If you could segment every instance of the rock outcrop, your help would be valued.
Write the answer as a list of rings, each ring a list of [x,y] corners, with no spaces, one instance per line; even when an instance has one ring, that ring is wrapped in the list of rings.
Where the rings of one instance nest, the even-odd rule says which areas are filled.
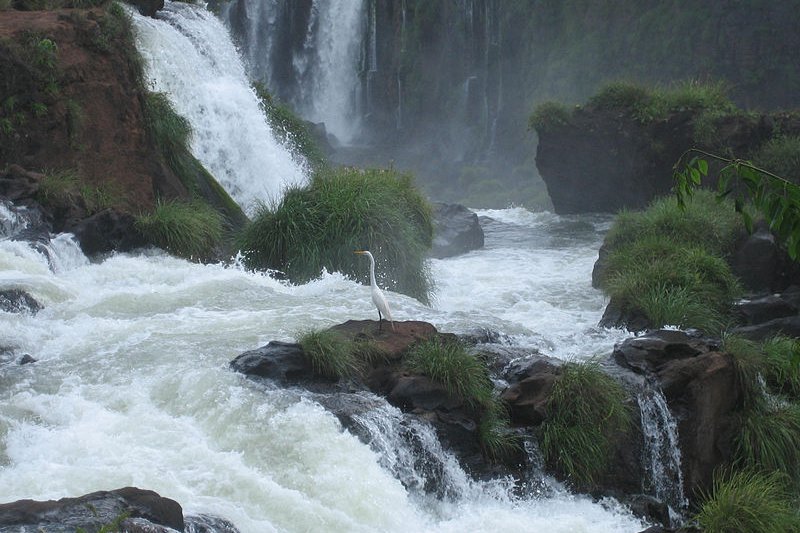
[[[484,244],[484,234],[476,214],[464,206],[457,204],[434,203],[434,237],[430,255],[435,258],[442,258],[454,256],[466,253],[470,251],[482,248]]]

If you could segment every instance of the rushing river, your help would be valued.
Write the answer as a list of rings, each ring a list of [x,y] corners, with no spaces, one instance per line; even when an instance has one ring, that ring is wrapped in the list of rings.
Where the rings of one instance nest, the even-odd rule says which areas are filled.
[[[338,420],[305,394],[257,384],[229,370],[227,363],[237,355],[274,339],[290,340],[300,330],[325,327],[349,319],[374,318],[368,288],[334,273],[297,287],[233,266],[194,264],[155,252],[138,255],[119,254],[91,264],[66,236],[58,236],[44,253],[12,239],[0,241],[0,286],[24,288],[45,306],[37,315],[0,313],[0,346],[13,347],[0,366],[0,503],[25,498],[50,499],[131,485],[151,489],[178,501],[188,513],[213,513],[233,521],[243,532],[294,531],[491,531],[635,532],[644,526],[613,502],[594,503],[586,497],[572,495],[551,482],[549,491],[512,496],[503,483],[474,483],[461,475],[458,497],[440,500],[403,487],[377,452],[341,428]],[[441,330],[459,333],[483,326],[508,335],[511,341],[562,357],[583,357],[607,350],[622,334],[595,329],[605,301],[589,284],[590,272],[607,220],[565,217],[511,209],[482,212],[487,247],[460,257],[431,262],[439,289],[435,305],[429,308],[405,296],[389,293],[396,319],[430,320]],[[39,362],[20,366],[15,362],[25,352]]]
[[[201,265],[173,258],[158,251],[116,255],[90,263],[67,234],[33,245],[8,238],[25,227],[25,218],[0,205],[0,289],[23,288],[45,307],[35,315],[0,312],[0,503],[23,499],[53,499],[131,485],[156,491],[179,502],[187,514],[210,513],[232,521],[243,533],[286,532],[478,532],[482,531],[637,532],[646,526],[613,500],[597,502],[571,493],[535,471],[530,489],[512,490],[508,481],[472,482],[425,426],[413,428],[426,453],[444,465],[448,488],[443,497],[425,493],[415,479],[426,474],[414,470],[414,453],[396,437],[400,413],[373,396],[371,411],[362,413],[361,426],[373,439],[369,446],[350,433],[309,394],[255,382],[231,371],[227,364],[239,354],[274,340],[292,340],[299,332],[326,327],[350,319],[376,318],[367,288],[332,272],[298,287],[229,264]],[[444,332],[465,333],[483,328],[501,333],[505,342],[565,359],[580,359],[607,352],[625,334],[595,328],[606,301],[590,284],[592,265],[609,222],[608,218],[564,217],[515,209],[479,212],[486,235],[485,249],[430,263],[439,290],[431,307],[399,294],[387,293],[396,320],[426,320]],[[166,93],[196,131],[191,149],[245,208],[279,195],[282,187],[305,179],[303,162],[280,145],[258,110],[258,103],[226,30],[211,14],[192,4],[170,2],[158,21],[133,15],[151,86]],[[38,360],[33,364],[17,364],[25,353]]]

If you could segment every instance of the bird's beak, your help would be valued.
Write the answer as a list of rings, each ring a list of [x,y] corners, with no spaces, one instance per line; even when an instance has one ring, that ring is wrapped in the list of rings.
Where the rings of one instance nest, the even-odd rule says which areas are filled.
[[[364,251],[354,251],[354,254],[364,254]]]

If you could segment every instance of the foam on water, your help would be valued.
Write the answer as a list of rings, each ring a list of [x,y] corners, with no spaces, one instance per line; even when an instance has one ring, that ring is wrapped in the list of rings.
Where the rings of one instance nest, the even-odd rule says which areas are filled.
[[[414,487],[405,488],[383,455],[343,429],[338,421],[304,392],[258,384],[228,370],[229,360],[272,339],[291,340],[298,331],[374,315],[368,289],[334,273],[297,287],[231,266],[194,264],[156,253],[135,256],[118,254],[100,263],[73,260],[68,268],[54,268],[47,257],[20,242],[0,241],[0,257],[5,285],[22,286],[46,306],[37,315],[0,313],[0,346],[13,347],[13,354],[29,353],[39,361],[32,365],[0,364],[0,501],[58,498],[129,485],[151,489],[178,501],[188,513],[212,513],[233,521],[245,533],[271,531],[554,531],[629,532],[643,529],[643,524],[612,502],[599,504],[556,488],[547,494],[511,495],[502,483],[475,483],[455,470],[448,478],[461,487],[445,499],[421,498]],[[437,308],[428,308],[407,297],[388,293],[400,319],[431,319],[440,330],[465,331],[473,325],[487,325],[531,339],[562,343],[555,352],[583,352],[581,334],[567,334],[567,324],[555,332],[539,331],[538,312],[508,312],[502,296],[490,296],[504,284],[496,281],[526,275],[535,290],[516,279],[514,289],[542,293],[531,305],[561,313],[580,330],[599,309],[596,297],[579,296],[586,288],[583,278],[572,280],[579,288],[569,289],[559,276],[531,271],[522,255],[514,263],[505,260],[517,245],[503,244],[502,239],[529,243],[530,255],[555,255],[541,265],[569,265],[588,260],[596,243],[539,249],[530,242],[558,240],[562,218],[543,214],[540,227],[522,224],[495,231],[488,225],[486,250],[434,263],[440,290]],[[573,295],[594,304],[570,302]],[[441,277],[450,275],[461,280],[458,284]],[[472,303],[463,292],[473,287]],[[585,265],[573,271],[588,276]],[[546,280],[564,286],[548,289]],[[560,308],[556,292],[564,295]]]

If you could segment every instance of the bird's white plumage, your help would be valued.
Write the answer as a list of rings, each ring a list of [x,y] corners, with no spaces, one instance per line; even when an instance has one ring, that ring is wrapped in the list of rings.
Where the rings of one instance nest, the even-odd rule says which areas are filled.
[[[366,255],[370,260],[370,280],[372,300],[379,313],[379,324],[382,317],[385,317],[390,323],[394,330],[393,319],[388,304],[384,294],[378,286],[375,279],[375,261],[373,255],[368,251],[356,251],[355,254]]]

